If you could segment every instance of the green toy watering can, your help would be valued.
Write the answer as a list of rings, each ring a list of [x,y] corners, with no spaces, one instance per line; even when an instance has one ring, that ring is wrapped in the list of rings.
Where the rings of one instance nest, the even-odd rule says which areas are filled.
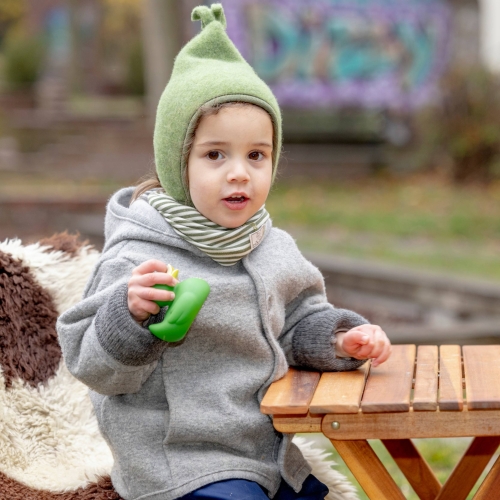
[[[175,292],[175,299],[172,301],[154,301],[161,307],[169,306],[167,312],[162,322],[153,324],[148,327],[151,333],[162,340],[169,342],[176,342],[182,340],[187,333],[197,315],[204,303],[210,291],[210,287],[206,281],[198,278],[190,278],[176,284],[174,287],[158,284],[153,286],[156,288]],[[173,268],[169,265],[167,270],[173,277],[177,278],[178,274],[178,270]]]

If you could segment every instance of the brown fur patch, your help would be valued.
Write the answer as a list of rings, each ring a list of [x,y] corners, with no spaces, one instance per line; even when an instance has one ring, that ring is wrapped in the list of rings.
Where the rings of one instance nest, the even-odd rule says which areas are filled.
[[[13,379],[20,378],[32,387],[36,387],[40,383],[45,382],[55,374],[61,357],[61,351],[57,338],[55,326],[57,317],[57,313],[51,297],[35,280],[28,268],[10,255],[0,251],[0,363],[5,379],[7,388],[11,386]]]
[[[57,233],[47,238],[42,239],[39,241],[40,245],[45,246],[49,246],[51,250],[46,250],[49,251],[54,250],[58,251],[62,251],[68,254],[72,257],[76,256],[81,248],[89,244],[88,240],[80,241],[80,233],[74,234],[70,234],[66,231],[61,233]]]
[[[0,473],[0,500],[124,500],[115,491],[112,485],[109,477],[101,478],[97,484],[91,484],[85,488],[81,488],[75,491],[62,493],[55,493],[32,489]]]

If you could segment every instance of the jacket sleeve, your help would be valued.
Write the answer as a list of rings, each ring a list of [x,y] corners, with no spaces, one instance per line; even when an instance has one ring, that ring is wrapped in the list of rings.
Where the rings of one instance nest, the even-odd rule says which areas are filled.
[[[82,301],[62,314],[58,319],[57,328],[59,339],[65,362],[70,372],[93,390],[104,395],[113,395],[137,392],[152,372],[166,347],[167,343],[153,336],[146,327],[137,323],[130,314],[127,303],[128,281],[136,264],[124,258],[115,258],[99,261],[88,285]]]
[[[311,277],[310,285],[285,307],[285,324],[280,337],[280,343],[284,350],[289,365],[321,371],[345,371],[355,369],[363,364],[366,360],[358,360],[354,358],[337,358],[335,352],[336,332],[345,331],[360,325],[370,323],[365,318],[350,310],[336,308],[327,302],[322,274],[314,266],[310,265],[308,272]]]

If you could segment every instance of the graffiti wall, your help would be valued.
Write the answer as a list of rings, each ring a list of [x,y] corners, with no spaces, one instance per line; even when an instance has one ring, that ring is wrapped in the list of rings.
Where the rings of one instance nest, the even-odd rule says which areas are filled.
[[[225,0],[224,5],[228,23],[228,33],[243,55],[270,85],[282,105],[295,107],[354,106],[411,109],[421,106],[432,97],[449,55],[450,9],[443,0]]]

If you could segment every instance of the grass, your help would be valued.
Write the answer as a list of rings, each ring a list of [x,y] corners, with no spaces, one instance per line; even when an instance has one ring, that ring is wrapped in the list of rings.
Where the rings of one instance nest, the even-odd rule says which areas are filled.
[[[72,97],[69,103],[69,110],[75,115],[81,117],[88,117],[97,118],[101,117],[110,118],[126,118],[124,119],[136,118],[144,114],[144,104],[142,98],[133,96],[107,96],[103,97],[95,96],[76,95]]]
[[[416,439],[412,441],[431,467],[439,481],[444,484],[455,466],[471,442],[471,438],[455,438],[453,439]],[[402,492],[408,500],[418,500],[419,498],[411,487],[386,449],[380,441],[370,441],[370,444]],[[316,445],[331,453],[332,460],[336,463],[335,468],[350,480],[349,481],[356,486],[360,500],[368,500],[368,498],[327,438],[320,434],[303,434],[302,436],[315,441]],[[467,498],[472,499],[486,473],[485,471]],[[493,462],[498,456],[498,451],[486,469],[490,468]]]
[[[484,187],[458,187],[432,177],[414,177],[403,179],[370,179],[354,182],[338,182],[282,181],[273,190],[267,202],[267,207],[276,225],[289,231],[295,237],[301,249],[389,262],[424,269],[432,269],[500,281],[500,184]]]

